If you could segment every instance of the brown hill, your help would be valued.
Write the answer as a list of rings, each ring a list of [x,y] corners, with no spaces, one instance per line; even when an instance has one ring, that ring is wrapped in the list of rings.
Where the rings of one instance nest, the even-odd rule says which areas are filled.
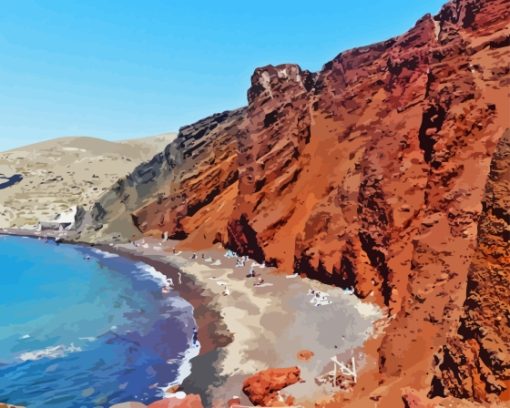
[[[380,43],[343,52],[314,74],[294,65],[266,66],[253,73],[247,108],[212,116],[182,129],[177,139],[149,164],[138,168],[95,205],[94,220],[108,233],[130,225],[126,211],[143,234],[160,236],[165,233],[183,240],[182,246],[204,248],[218,241],[237,252],[274,265],[285,272],[298,272],[341,287],[353,287],[357,295],[386,306],[393,318],[379,347],[379,370],[362,378],[354,393],[353,406],[372,406],[374,397],[384,406],[402,406],[402,388],[409,386],[433,396],[453,396],[482,401],[509,400],[508,305],[508,191],[507,152],[510,123],[510,2],[506,0],[451,0],[437,16],[426,15],[406,34]]]
[[[14,149],[0,153],[0,227],[34,227],[40,221],[52,220],[59,214],[67,212],[77,205],[91,206],[118,179],[132,171],[139,162],[149,159],[175,138],[175,132],[145,138],[114,142],[91,137],[62,137]],[[11,183],[7,180],[17,181]]]

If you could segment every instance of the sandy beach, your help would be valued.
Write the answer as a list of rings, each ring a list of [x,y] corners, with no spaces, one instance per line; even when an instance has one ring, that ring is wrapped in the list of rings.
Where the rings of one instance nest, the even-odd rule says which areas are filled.
[[[354,357],[359,373],[369,363],[360,348],[366,340],[377,333],[373,326],[383,315],[382,311],[372,304],[363,302],[345,291],[297,276],[283,275],[271,268],[254,265],[255,278],[246,278],[253,262],[248,259],[243,267],[235,267],[239,259],[225,257],[226,251],[219,246],[208,251],[196,252],[179,250],[179,242],[145,239],[134,243],[110,245],[108,249],[146,261],[173,279],[175,290],[193,305],[199,330],[199,340],[202,346],[200,355],[192,360],[191,375],[181,384],[184,392],[201,394],[206,406],[222,406],[234,395],[241,397],[241,404],[252,405],[242,392],[242,384],[245,378],[260,370],[296,366],[300,368],[302,381],[286,388],[283,392],[294,396],[298,405],[312,408],[317,400],[334,391],[330,384],[318,385],[314,378],[332,369],[331,358],[336,355],[340,361],[350,361]],[[313,351],[313,357],[306,361],[298,358],[298,353],[304,350]],[[319,292],[322,300],[317,301],[310,291]]]
[[[376,337],[384,323],[382,310],[371,303],[362,301],[346,291],[295,275],[286,275],[247,259],[242,267],[238,265],[239,257],[226,257],[227,251],[220,246],[204,251],[196,252],[179,249],[179,241],[163,241],[150,238],[146,238],[127,244],[94,245],[98,248],[149,264],[170,278],[176,291],[193,306],[201,349],[199,355],[191,360],[191,367],[182,367],[191,372],[179,388],[188,394],[199,394],[205,406],[224,407],[225,402],[234,396],[240,397],[242,405],[252,406],[251,402],[242,391],[244,380],[258,371],[273,368],[300,367],[302,381],[283,389],[282,394],[295,396],[297,406],[312,407],[320,400],[339,390],[328,383],[319,385],[315,378],[333,369],[331,358],[337,356],[339,361],[349,362],[355,358],[358,375],[375,363],[373,356],[362,353],[365,340]],[[0,233],[13,235],[40,236],[37,231],[4,229]],[[311,351],[314,355],[307,360],[297,357],[301,351]],[[255,277],[246,277],[250,270],[255,271]],[[173,395],[170,389],[167,396]]]

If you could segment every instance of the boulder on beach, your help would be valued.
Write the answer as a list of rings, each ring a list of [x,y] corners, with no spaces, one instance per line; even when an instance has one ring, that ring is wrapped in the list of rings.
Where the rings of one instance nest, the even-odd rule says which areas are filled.
[[[305,349],[298,351],[297,356],[298,360],[304,361],[308,361],[309,360],[314,356],[314,352],[310,350]]]
[[[274,406],[292,405],[293,401],[293,397],[280,395],[279,391],[288,386],[297,383],[300,379],[300,369],[297,367],[292,367],[288,368],[273,368],[261,371],[246,379],[243,384],[243,391],[248,397],[253,404],[271,407]]]

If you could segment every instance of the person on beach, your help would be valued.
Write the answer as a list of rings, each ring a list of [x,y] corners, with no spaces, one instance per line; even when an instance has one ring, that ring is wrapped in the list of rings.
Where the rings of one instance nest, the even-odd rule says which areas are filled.
[[[248,278],[252,278],[255,277],[255,271],[253,267],[254,266],[250,267],[249,273],[245,276]]]
[[[193,345],[196,346],[198,342],[198,332],[196,327],[194,327],[193,330],[193,335],[192,337]]]
[[[235,266],[236,267],[244,267],[245,265],[245,261],[244,257],[240,257],[240,259],[239,257]]]

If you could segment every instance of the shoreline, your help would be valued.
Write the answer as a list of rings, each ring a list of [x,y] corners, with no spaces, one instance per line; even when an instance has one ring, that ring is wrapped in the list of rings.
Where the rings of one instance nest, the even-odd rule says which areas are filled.
[[[213,294],[207,291],[206,287],[200,283],[196,277],[182,271],[176,266],[166,261],[134,251],[103,243],[97,244],[79,241],[72,241],[62,238],[61,243],[94,248],[110,253],[118,255],[135,262],[142,262],[154,268],[159,272],[172,279],[174,283],[179,281],[179,273],[182,284],[174,287],[178,295],[193,306],[193,317],[196,324],[200,346],[199,354],[189,360],[190,372],[180,383],[173,386],[168,386],[162,399],[173,393],[168,391],[174,388],[183,391],[187,394],[199,394],[205,405],[210,399],[206,393],[207,387],[199,389],[198,384],[203,383],[207,385],[217,383],[220,374],[215,370],[211,355],[204,359],[204,355],[215,354],[220,349],[233,340],[233,336],[227,329],[219,312],[215,306]],[[39,234],[35,231],[29,230],[9,230],[1,229],[0,235],[23,237],[33,239],[46,239],[54,240],[58,237],[53,234]]]
[[[193,315],[197,328],[200,347],[198,355],[190,359],[190,373],[180,383],[174,386],[188,394],[199,394],[205,405],[209,399],[205,389],[200,389],[193,385],[198,382],[209,384],[214,384],[218,379],[218,374],[212,363],[206,371],[202,360],[208,360],[205,356],[215,352],[232,341],[232,336],[228,331],[214,302],[214,295],[193,276],[182,271],[176,266],[152,256],[145,255],[135,251],[130,251],[124,248],[102,244],[95,245],[87,244],[101,250],[112,253],[137,262],[142,262],[153,267],[159,272],[173,280],[174,284],[173,290],[193,307]],[[182,284],[176,284],[179,280],[179,273]],[[165,395],[172,394],[166,390]],[[175,388],[170,385],[169,389]]]
[[[370,366],[372,357],[363,351],[364,343],[378,336],[377,323],[384,319],[382,311],[371,303],[362,301],[338,288],[305,278],[283,275],[272,268],[256,268],[257,274],[266,281],[263,286],[258,287],[245,276],[248,268],[235,268],[235,260],[224,258],[225,250],[218,247],[202,252],[193,260],[191,251],[184,251],[173,254],[172,249],[179,246],[179,241],[162,241],[147,237],[134,244],[112,244],[71,241],[63,238],[62,242],[93,247],[137,261],[146,263],[173,280],[176,292],[193,306],[193,316],[197,325],[200,353],[189,360],[191,370],[178,389],[188,394],[199,394],[206,407],[224,407],[226,402],[235,395],[240,397],[242,405],[252,405],[242,391],[243,380],[261,370],[269,368],[300,366],[302,381],[286,388],[282,392],[295,396],[301,407],[313,407],[316,401],[338,390],[315,382],[315,378],[331,369],[331,356],[356,357],[358,367]],[[310,289],[327,294],[332,304],[313,305],[309,296]],[[39,237],[34,231],[0,231],[0,234]],[[308,361],[303,361],[296,356],[303,350],[311,350],[314,356]],[[224,293],[228,286],[228,296]]]

